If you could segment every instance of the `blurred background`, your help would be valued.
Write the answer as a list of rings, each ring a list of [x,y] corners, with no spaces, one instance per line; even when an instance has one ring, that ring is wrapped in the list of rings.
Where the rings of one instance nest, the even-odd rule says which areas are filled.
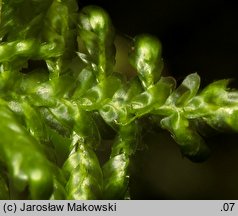
[[[136,1],[136,2],[121,0],[112,1],[100,0],[79,0],[79,6],[82,7],[91,4],[99,5],[106,9],[110,15],[120,37],[117,38],[117,45],[121,51],[121,57],[126,59],[128,46],[126,37],[133,37],[138,34],[143,33],[148,33],[157,36],[161,41],[163,45],[163,55],[166,65],[166,72],[175,77],[180,83],[185,76],[196,71],[201,77],[202,83],[202,87],[215,80],[226,78],[235,78],[231,86],[238,88],[238,11],[235,1],[227,0],[156,0]],[[151,131],[144,135],[143,139],[146,140],[147,147],[138,152],[134,159],[134,163],[132,167],[131,190],[132,199],[238,199],[238,135],[234,134],[214,134],[206,139],[207,143],[213,147],[213,154],[206,162],[200,163],[193,163],[182,157],[176,145],[168,133],[163,131]],[[119,64],[118,68],[127,72],[132,69],[122,60]]]

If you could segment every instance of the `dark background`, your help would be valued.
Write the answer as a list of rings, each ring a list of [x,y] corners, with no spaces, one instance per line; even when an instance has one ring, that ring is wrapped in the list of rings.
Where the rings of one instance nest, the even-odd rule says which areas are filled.
[[[201,76],[204,82],[208,83],[216,79],[234,77],[238,77],[238,7],[235,6],[235,1],[225,0],[152,0],[141,1],[109,0],[79,0],[80,7],[85,5],[94,4],[101,6],[108,11],[112,19],[114,25],[119,32],[132,36],[142,33],[148,33],[156,35],[161,41],[163,45],[163,56],[171,73],[177,78],[181,78],[192,72],[198,72]]]
[[[192,72],[198,72],[202,79],[202,86],[203,86],[215,80],[225,78],[236,78],[231,87],[237,87],[238,73],[238,9],[235,5],[235,1],[223,0],[164,0],[128,1],[120,0],[110,1],[100,0],[96,1],[84,0],[79,0],[79,7],[91,4],[95,4],[101,6],[108,11],[118,32],[132,37],[141,33],[149,33],[157,36],[161,41],[163,45],[163,56],[165,60],[167,70],[179,81]],[[158,132],[145,135],[145,139],[148,147],[137,154],[132,171],[131,188],[132,199],[238,199],[238,136],[231,134],[222,134],[214,135],[206,140],[209,144],[216,146],[211,157],[206,162],[197,164],[193,163],[182,157],[176,145],[166,132]]]

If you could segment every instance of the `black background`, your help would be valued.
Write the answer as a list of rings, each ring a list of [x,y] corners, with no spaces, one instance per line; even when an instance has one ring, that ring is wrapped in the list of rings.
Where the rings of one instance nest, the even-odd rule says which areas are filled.
[[[163,55],[166,65],[170,74],[180,81],[187,75],[193,72],[198,72],[202,80],[202,87],[213,81],[224,78],[235,78],[234,83],[230,86],[237,87],[238,73],[238,9],[235,4],[235,1],[223,0],[166,0],[126,1],[122,0],[110,1],[100,0],[96,1],[84,0],[80,0],[79,3],[80,8],[86,5],[95,4],[103,7],[109,13],[118,32],[123,33],[132,37],[141,33],[149,33],[157,36],[161,41],[163,45]],[[152,133],[144,136],[149,147],[137,154],[134,161],[131,182],[131,193],[133,199],[238,199],[238,136],[231,134],[220,134],[212,136],[206,140],[209,144],[217,146],[214,150],[213,154],[206,162],[199,164],[193,163],[182,157],[176,145],[166,132],[159,132],[156,134]]]
[[[165,1],[157,0],[136,1],[122,0],[112,1],[100,0],[96,1],[90,0],[79,0],[80,7],[91,4],[95,4],[101,6],[108,11],[112,19],[114,25],[119,32],[132,36],[142,33],[149,33],[157,36],[161,41],[163,45],[163,56],[170,72],[178,79],[183,79],[188,73],[197,72],[202,76],[203,85],[209,83],[215,79],[229,78],[238,77],[238,8],[235,4],[235,1],[223,0],[163,0]]]

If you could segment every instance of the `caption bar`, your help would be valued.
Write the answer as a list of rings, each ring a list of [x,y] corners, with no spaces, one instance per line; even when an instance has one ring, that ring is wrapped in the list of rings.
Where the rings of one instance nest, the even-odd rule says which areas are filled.
[[[10,200],[8,201],[0,201],[0,215],[32,215],[33,212],[36,215],[58,215],[56,216],[65,215],[104,215],[102,216],[111,215],[132,215],[143,216],[148,214],[152,215],[175,216],[173,215],[194,216],[206,215],[213,216],[226,215],[233,216],[238,215],[238,201],[213,200],[207,201],[196,200],[190,201],[186,200],[168,201],[164,200],[160,201],[156,200],[152,201],[135,200],[99,201],[59,201],[15,200]]]

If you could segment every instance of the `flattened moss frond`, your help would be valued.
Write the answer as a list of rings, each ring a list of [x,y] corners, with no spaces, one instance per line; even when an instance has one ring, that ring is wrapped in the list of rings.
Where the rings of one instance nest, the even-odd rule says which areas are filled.
[[[3,0],[0,5],[1,9],[0,32],[0,114],[1,121],[0,130],[0,199],[14,199],[20,197],[31,199],[121,199],[127,197],[130,178],[130,163],[137,150],[143,128],[142,119],[155,119],[160,127],[170,132],[180,149],[183,155],[196,162],[205,160],[210,155],[210,150],[199,130],[199,125],[207,125],[220,132],[233,131],[238,133],[238,91],[227,88],[229,80],[222,80],[214,82],[200,90],[200,78],[197,73],[189,74],[178,87],[174,78],[163,76],[162,45],[156,37],[146,34],[136,36],[132,41],[131,51],[128,57],[130,63],[138,75],[130,79],[124,74],[114,72],[116,50],[114,45],[115,31],[109,16],[102,8],[95,6],[88,6],[79,11],[75,0],[50,0],[35,1],[31,0],[11,1]],[[110,154],[105,163],[101,161],[97,154],[105,137],[111,139]],[[112,132],[116,135],[107,135]]]

